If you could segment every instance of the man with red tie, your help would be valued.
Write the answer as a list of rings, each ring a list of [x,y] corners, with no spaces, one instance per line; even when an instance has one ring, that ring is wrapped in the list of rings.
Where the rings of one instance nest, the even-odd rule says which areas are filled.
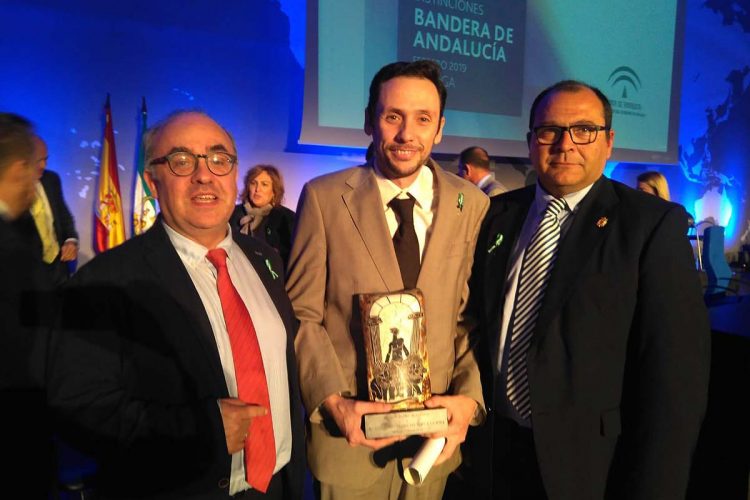
[[[303,442],[295,360],[292,345],[297,324],[284,289],[283,266],[276,252],[254,239],[231,231],[228,222],[236,201],[238,169],[235,144],[230,134],[204,113],[178,111],[146,133],[146,179],[161,207],[160,219],[151,230],[98,257],[79,271],[66,290],[61,332],[55,337],[50,364],[50,400],[59,418],[63,437],[98,458],[100,467],[95,483],[104,497],[195,498],[301,498]]]

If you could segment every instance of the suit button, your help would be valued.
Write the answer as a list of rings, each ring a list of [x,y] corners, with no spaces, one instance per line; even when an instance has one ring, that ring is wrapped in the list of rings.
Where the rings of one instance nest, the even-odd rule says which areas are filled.
[[[218,482],[218,487],[222,489],[225,489],[229,487],[230,482],[229,478],[221,478]]]

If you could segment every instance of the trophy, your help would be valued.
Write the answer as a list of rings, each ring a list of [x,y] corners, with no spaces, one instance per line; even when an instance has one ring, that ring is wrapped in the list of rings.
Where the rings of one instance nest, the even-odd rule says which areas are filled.
[[[364,415],[365,436],[370,439],[431,433],[447,429],[447,412],[445,408],[425,409],[423,402],[431,396],[428,359],[426,347],[426,331],[423,296],[420,290],[412,289],[394,293],[360,294],[359,301],[362,314],[365,353],[367,360],[367,383],[370,400],[392,404],[394,410],[389,413]]]

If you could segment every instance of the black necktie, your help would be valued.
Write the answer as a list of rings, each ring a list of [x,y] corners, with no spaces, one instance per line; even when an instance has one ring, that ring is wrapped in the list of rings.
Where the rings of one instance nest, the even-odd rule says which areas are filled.
[[[393,237],[393,244],[400,269],[403,283],[406,289],[415,288],[420,268],[420,257],[419,244],[414,226],[413,215],[413,211],[415,200],[410,194],[408,199],[400,199],[394,198],[389,203],[390,208],[394,211],[399,225]]]

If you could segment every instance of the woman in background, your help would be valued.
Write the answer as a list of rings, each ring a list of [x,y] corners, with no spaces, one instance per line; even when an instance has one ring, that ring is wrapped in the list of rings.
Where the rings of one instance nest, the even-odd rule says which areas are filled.
[[[648,171],[641,174],[637,177],[637,190],[650,194],[655,195],[667,201],[671,201],[670,197],[668,184],[666,178],[661,173],[654,171]]]
[[[238,228],[241,233],[250,235],[266,243],[277,250],[286,266],[291,246],[291,241],[295,218],[293,211],[281,205],[284,197],[284,189],[283,180],[278,169],[271,165],[256,165],[248,171],[244,179],[242,192],[240,196],[241,204],[236,206],[230,222],[233,228]]]

